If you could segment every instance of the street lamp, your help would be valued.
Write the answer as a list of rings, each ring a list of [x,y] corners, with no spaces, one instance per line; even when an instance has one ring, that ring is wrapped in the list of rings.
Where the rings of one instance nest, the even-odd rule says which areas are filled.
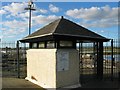
[[[31,11],[35,11],[36,9],[34,7],[33,1],[31,0],[28,2],[28,7],[24,9],[26,10],[29,10],[29,36],[31,33]]]

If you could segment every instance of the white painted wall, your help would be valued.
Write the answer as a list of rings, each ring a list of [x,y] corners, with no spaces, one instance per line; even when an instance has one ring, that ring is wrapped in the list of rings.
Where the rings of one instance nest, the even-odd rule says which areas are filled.
[[[57,49],[59,50],[55,49],[31,49],[27,51],[27,77],[26,79],[30,80],[30,81],[39,85],[45,88],[57,88],[69,86],[79,84],[79,60],[78,51],[74,49]],[[69,64],[66,66],[61,66],[65,68],[64,70],[61,70],[57,67],[58,63],[58,58],[60,58],[59,55],[61,53],[66,53],[66,56],[62,57],[69,60],[68,61],[64,63]]]
[[[36,81],[35,83],[39,84],[41,86],[47,88],[52,88],[50,87],[55,88],[56,88],[56,49],[31,49],[27,51],[27,79],[31,80],[32,75],[33,76],[37,79],[34,81]]]

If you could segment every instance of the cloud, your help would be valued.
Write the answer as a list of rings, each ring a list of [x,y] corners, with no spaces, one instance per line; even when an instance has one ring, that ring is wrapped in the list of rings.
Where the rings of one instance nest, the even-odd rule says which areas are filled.
[[[27,3],[11,3],[11,4],[7,6],[3,6],[2,9],[3,10],[9,13],[13,16],[15,16],[21,13],[25,12],[24,8],[27,7]]]
[[[28,27],[28,20],[24,19],[27,18],[28,18],[28,11],[25,11],[24,8],[27,7],[27,3],[23,3],[25,2],[21,3],[12,3],[8,5],[1,7],[0,14],[7,14],[2,16],[6,19],[5,20],[1,22],[2,28],[1,26],[1,30],[3,37],[7,37],[5,38],[10,37],[17,37],[15,36],[20,35],[24,33],[25,33]],[[21,19],[16,19],[16,17],[19,18]]]
[[[82,18],[86,20],[94,20],[98,19],[96,20],[101,19],[108,18],[112,17],[112,18],[117,16],[118,12],[118,8],[111,8],[107,5],[103,7],[97,7],[85,8],[77,9],[69,10],[66,12],[66,16],[67,15],[74,18],[79,18],[77,19]]]
[[[28,12],[20,13],[17,17],[23,20],[28,20],[29,16],[29,12],[27,11]],[[33,14],[32,13],[32,15],[33,15]]]
[[[6,21],[2,23],[4,27],[13,28],[18,28],[27,27],[27,21],[21,21],[13,20],[11,21]]]
[[[0,13],[5,14],[7,14],[3,16],[7,19],[0,23],[1,25],[2,23],[2,27],[1,30],[4,38],[7,37],[5,38],[9,37],[14,38],[12,37],[17,37],[24,34],[28,29],[28,22],[29,12],[24,10],[25,7],[27,7],[27,3],[12,3],[10,4],[5,6],[4,5],[0,11]],[[32,13],[32,27],[36,27],[36,25],[38,29],[38,25],[45,24],[47,24],[59,18],[59,16],[53,15],[40,15],[42,14],[46,14],[48,11],[44,9],[38,9],[37,11],[33,12]],[[55,12],[60,11],[56,8],[58,7],[53,6],[52,5],[52,9],[54,7],[53,12]]]
[[[8,13],[4,10],[0,10],[0,14],[5,14]]]
[[[111,7],[107,5],[103,7],[95,7],[87,8],[75,9],[66,11],[66,15],[71,17],[74,18],[78,19],[82,19],[82,22],[79,23],[85,25],[83,26],[94,27],[108,27],[113,26],[118,24],[117,22],[119,21],[117,19],[118,15],[118,8],[116,7],[111,8]]]
[[[118,20],[109,18],[110,19],[104,19],[91,21],[84,21],[86,22],[82,21],[79,23],[79,24],[85,27],[96,27],[105,28],[112,27],[118,25]]]
[[[19,33],[19,35],[25,33],[25,31],[26,31],[28,26],[27,21],[20,21],[15,20],[11,21],[6,21],[2,22],[2,32],[4,37],[13,36],[13,37],[18,35]]]
[[[9,14],[5,17],[8,18],[9,18],[13,16],[14,17],[19,18],[25,20],[27,20],[25,19],[29,17],[29,12],[26,10],[24,9],[29,6],[27,6],[28,4],[24,2],[22,3],[12,3],[6,6],[3,6],[1,10],[0,11],[0,15],[1,13],[5,14]],[[37,13],[46,14],[48,11],[44,9],[41,9],[37,8],[37,10],[32,12],[32,16],[36,14]]]
[[[104,33],[106,31],[102,30],[101,29],[101,33]]]
[[[6,28],[1,28],[1,31],[6,31]]]
[[[59,8],[55,6],[52,4],[50,4],[49,7],[50,11],[51,11],[55,13],[59,12]]]
[[[5,21],[1,23],[3,27],[1,30],[2,30],[4,38],[5,37],[9,37],[7,36],[16,37],[18,35],[25,33],[28,29],[28,20],[13,20],[11,21]],[[59,18],[59,16],[53,15],[46,16],[42,15],[37,15],[39,16],[33,16],[32,19],[32,27],[44,24],[47,24]]]
[[[32,19],[35,23],[36,25],[41,24],[47,24],[61,17],[54,15],[45,16],[43,15],[39,15],[37,16],[33,16]]]
[[[46,14],[48,11],[44,9],[40,9],[40,11],[39,9],[40,13]]]

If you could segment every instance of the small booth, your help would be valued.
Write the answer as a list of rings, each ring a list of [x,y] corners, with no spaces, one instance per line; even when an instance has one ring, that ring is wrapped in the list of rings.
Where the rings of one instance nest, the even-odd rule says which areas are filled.
[[[101,65],[98,65],[98,72],[97,72],[99,77],[102,77],[103,71],[102,72],[103,50],[103,42],[109,41],[108,40],[108,39],[97,34],[69,20],[65,19],[62,16],[61,18],[52,22],[46,26],[28,36],[19,41],[29,43],[30,48],[31,49],[27,50],[27,75],[26,79],[45,88],[54,88],[73,87],[80,87],[80,75],[79,68],[80,62],[79,58],[80,54],[78,49],[77,51],[77,48],[76,43],[81,42],[89,42],[87,41],[93,42],[97,42],[98,48],[98,63]]]

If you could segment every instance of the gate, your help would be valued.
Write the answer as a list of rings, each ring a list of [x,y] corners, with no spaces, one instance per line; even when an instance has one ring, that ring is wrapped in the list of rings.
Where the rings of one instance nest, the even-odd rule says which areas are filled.
[[[103,72],[104,76],[103,79],[106,80],[113,80],[111,81],[115,80],[118,80],[119,76],[118,75],[119,72],[120,58],[119,59],[120,55],[119,50],[120,52],[119,41],[117,40],[111,40],[111,42],[108,42],[104,43],[104,58],[103,65],[104,63]]]
[[[2,77],[18,77],[22,78],[26,77],[26,51],[27,47],[26,44],[24,44],[17,42],[1,42],[0,45],[2,49],[1,51],[2,55],[2,65],[1,63],[2,67]]]
[[[97,71],[96,73],[97,68],[96,65],[97,65],[96,61],[97,57],[97,52],[96,51],[97,47],[95,47],[96,45],[95,44],[97,43],[79,43],[79,47],[80,57],[80,79],[81,83],[89,82],[90,81],[95,79],[96,77]]]
[[[97,66],[99,63],[97,65],[98,51],[99,53],[98,49],[97,45],[98,46],[96,42],[90,43],[85,43],[81,42],[80,44],[79,42],[79,48],[80,64],[80,79],[81,83],[87,83],[98,79],[97,76]],[[104,42],[103,45],[103,78],[101,79],[106,80],[118,80],[119,76],[118,77],[119,70],[118,70],[120,66],[120,61],[119,59],[120,55],[119,50],[120,52],[120,48],[118,44],[119,43],[118,40],[111,40],[108,42]]]

